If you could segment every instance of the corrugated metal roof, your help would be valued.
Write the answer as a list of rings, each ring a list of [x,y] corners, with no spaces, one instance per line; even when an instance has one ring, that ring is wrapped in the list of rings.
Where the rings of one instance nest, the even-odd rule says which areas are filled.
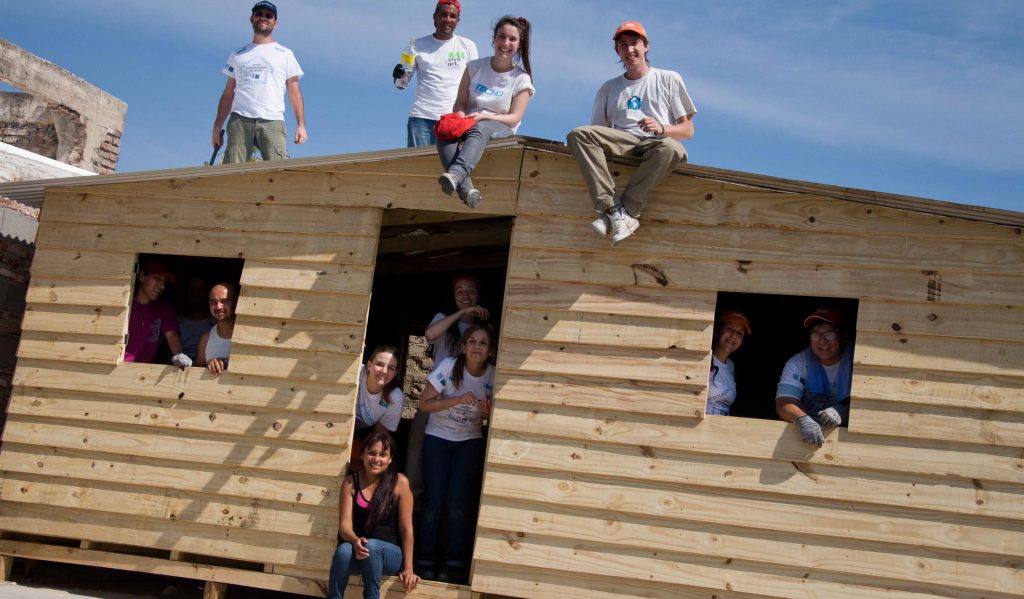
[[[41,208],[45,188],[74,187],[161,180],[176,178],[191,178],[274,171],[297,171],[334,165],[390,160],[411,157],[437,155],[433,146],[420,147],[294,159],[172,169],[83,177],[74,177],[0,184],[0,194],[32,207]],[[808,182],[684,163],[675,170],[681,174],[781,192],[804,193],[886,207],[1010,226],[1024,226],[1024,213],[1020,212],[937,200]],[[564,144],[538,138],[518,136],[490,142],[489,149],[525,148],[564,154],[570,153]],[[611,161],[636,165],[636,159],[616,158]]]

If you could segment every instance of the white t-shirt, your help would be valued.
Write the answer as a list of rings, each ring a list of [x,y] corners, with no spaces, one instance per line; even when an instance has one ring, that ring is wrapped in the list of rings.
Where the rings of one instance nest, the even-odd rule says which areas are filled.
[[[231,337],[226,339],[219,336],[216,324],[210,330],[210,334],[207,340],[207,344],[205,350],[205,355],[207,362],[214,359],[226,360],[230,358],[232,343]]]
[[[356,430],[369,427],[381,422],[386,429],[393,432],[397,430],[400,422],[404,403],[404,396],[401,388],[392,389],[388,396],[388,402],[384,401],[383,392],[373,394],[368,392],[366,385],[367,370],[364,364],[360,370],[357,402],[356,403]]]
[[[674,124],[682,116],[692,117],[697,111],[687,92],[681,76],[675,72],[652,67],[644,76],[636,80],[630,80],[621,75],[604,83],[597,93],[593,109],[591,124],[605,126],[643,136],[656,136],[655,132],[645,132],[637,124],[642,118],[651,117],[660,123]]]
[[[267,44],[250,43],[236,50],[230,54],[221,72],[235,80],[235,92],[231,110],[245,117],[272,120],[284,120],[284,95],[286,81],[293,77],[302,77],[303,73],[291,50],[275,42]]]
[[[447,331],[435,341],[431,343],[434,368],[435,371],[444,359],[449,357],[453,357],[461,354],[461,347],[452,348],[450,352],[448,345],[448,333]],[[459,334],[460,340],[463,334],[472,324],[468,323],[458,320],[455,326],[458,326]],[[444,319],[447,315],[437,312],[431,321],[428,327]]]
[[[712,364],[709,379],[706,410],[706,414],[728,415],[730,408],[737,396],[737,388],[734,371],[734,365],[731,359],[727,359],[724,364],[712,354]]]
[[[482,437],[482,426],[480,413],[476,406],[460,404],[448,409],[431,413],[424,433],[450,441],[462,441]],[[489,363],[483,375],[479,377],[472,376],[468,371],[464,372],[462,384],[457,390],[452,380],[452,371],[457,358],[447,358],[435,367],[427,379],[442,398],[452,398],[469,392],[478,398],[493,397],[495,367]]]
[[[513,97],[521,91],[526,90],[532,95],[536,92],[530,75],[518,66],[507,72],[499,73],[492,70],[490,56],[469,62],[466,68],[469,75],[469,96],[466,114],[477,112],[500,115],[507,114],[510,110]],[[517,124],[508,135],[514,134],[518,128]]]
[[[416,79],[416,97],[409,116],[437,121],[441,115],[451,112],[457,96],[460,83],[467,63],[478,58],[477,48],[474,42],[466,38],[456,35],[450,40],[439,40],[432,35],[414,40],[415,57],[414,72]]]

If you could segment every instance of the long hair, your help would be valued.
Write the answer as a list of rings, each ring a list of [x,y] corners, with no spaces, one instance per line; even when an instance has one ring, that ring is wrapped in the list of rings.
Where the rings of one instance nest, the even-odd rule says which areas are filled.
[[[395,503],[394,492],[397,481],[397,472],[393,458],[391,463],[380,479],[376,490],[371,501],[366,522],[366,533],[371,532],[377,524],[387,517]],[[379,442],[382,446],[382,450],[388,452],[394,459],[396,443],[390,433],[383,431],[374,431],[364,439],[360,456],[361,460],[368,449]]]
[[[397,362],[399,355],[399,351],[395,346],[383,344],[374,347],[367,362],[371,362],[381,353],[389,353],[393,355]],[[396,364],[396,373],[394,378],[382,388],[382,397],[386,404],[390,405],[390,392],[399,386],[400,382],[398,375],[398,369]]]
[[[496,37],[498,30],[503,26],[507,24],[516,27],[519,33],[520,41],[519,45],[520,65],[532,78],[532,71],[530,63],[529,54],[530,38],[531,26],[529,21],[523,17],[515,17],[511,15],[505,15],[498,20],[494,27],[492,38],[492,44]]]
[[[489,355],[493,355],[496,333],[491,325],[484,323],[478,323],[467,328],[462,337],[462,342],[465,343],[473,333],[483,330],[488,336],[490,344],[490,350]],[[463,351],[456,359],[451,374],[454,389],[459,389],[463,382],[466,363],[466,356]]]

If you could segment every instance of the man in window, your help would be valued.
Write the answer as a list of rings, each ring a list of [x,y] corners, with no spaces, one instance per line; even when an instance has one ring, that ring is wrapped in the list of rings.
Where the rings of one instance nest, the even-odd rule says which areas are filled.
[[[209,307],[210,313],[216,323],[208,332],[204,334],[199,343],[198,364],[206,367],[213,375],[218,375],[224,372],[227,368],[232,346],[231,340],[235,323],[235,311],[239,289],[233,283],[223,282],[212,287],[209,293]]]
[[[809,346],[789,359],[785,366],[777,388],[776,401],[776,411],[781,419],[798,424],[802,438],[805,443],[823,446],[824,439],[821,426],[836,426],[847,423],[850,408],[849,402],[852,379],[852,349],[849,345],[842,315],[836,308],[820,307],[805,319],[804,328],[809,330]]]
[[[167,284],[175,282],[175,276],[164,261],[152,258],[144,262],[139,273],[129,319],[129,327],[124,362],[154,363],[162,341],[166,340],[172,355],[172,364],[181,368],[186,368],[192,365],[192,360],[185,354],[178,327],[177,316],[171,304],[160,298]]]

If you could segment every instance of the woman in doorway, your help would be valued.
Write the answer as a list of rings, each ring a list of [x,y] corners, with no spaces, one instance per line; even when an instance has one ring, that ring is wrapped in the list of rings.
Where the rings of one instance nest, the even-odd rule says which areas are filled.
[[[492,42],[495,54],[491,57],[474,60],[467,63],[453,110],[459,116],[472,118],[477,121],[461,138],[454,140],[438,139],[437,148],[443,167],[447,170],[438,179],[442,191],[449,195],[456,192],[468,206],[475,208],[481,200],[480,192],[475,189],[469,176],[479,161],[489,140],[515,134],[535,89],[532,83],[532,73],[529,56],[531,24],[524,18],[505,15],[494,26]]]
[[[374,348],[364,367],[360,369],[358,392],[356,404],[356,423],[350,459],[350,468],[357,469],[361,467],[359,457],[365,438],[374,431],[395,433],[400,423],[404,404],[404,394],[398,386],[399,382],[397,378],[398,363],[397,358],[399,354],[397,348],[389,345],[379,345]]]
[[[460,584],[466,583],[473,539],[475,504],[479,494],[484,457],[483,425],[490,414],[494,380],[494,366],[489,362],[493,355],[495,332],[488,324],[476,324],[467,329],[463,335],[462,354],[457,357],[450,357],[439,363],[428,378],[429,383],[420,398],[420,410],[431,414],[422,449],[425,495],[416,552],[416,566],[422,577]],[[447,510],[447,545],[441,568],[435,562],[442,515]]]
[[[413,498],[407,479],[392,467],[392,457],[395,445],[389,432],[375,431],[366,438],[361,454],[361,472],[354,472],[345,478],[339,503],[339,518],[338,531],[342,542],[335,551],[330,570],[326,598],[340,599],[344,596],[349,577],[354,571],[362,575],[364,599],[379,599],[382,575],[398,575],[408,594],[418,585],[419,577],[413,572],[412,561],[414,539],[412,526]]]
[[[730,355],[740,348],[746,336],[751,335],[751,327],[748,319],[743,312],[736,310],[727,310],[720,315],[715,324],[712,347],[712,359],[708,383],[708,392],[706,408],[706,414],[728,415],[731,407],[737,397],[737,388],[734,367]]]

